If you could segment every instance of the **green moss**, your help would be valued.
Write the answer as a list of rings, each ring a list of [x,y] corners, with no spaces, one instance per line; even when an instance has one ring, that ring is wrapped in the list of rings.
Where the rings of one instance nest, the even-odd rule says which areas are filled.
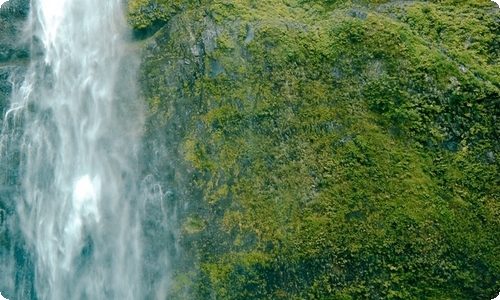
[[[205,227],[206,226],[203,221],[203,220],[200,219],[195,217],[188,217],[183,227],[185,231],[189,234],[191,234],[196,233],[202,231]]]
[[[499,88],[497,42],[498,22],[487,1],[469,1],[458,6],[454,1],[419,2],[375,1],[353,4],[349,1],[218,1],[186,5],[155,37],[143,66],[143,92],[150,108],[148,133],[165,135],[181,150],[169,159],[184,167],[185,193],[193,196],[189,208],[180,218],[184,228],[180,242],[185,250],[170,297],[204,299],[492,299],[500,286],[500,263],[498,141]]]

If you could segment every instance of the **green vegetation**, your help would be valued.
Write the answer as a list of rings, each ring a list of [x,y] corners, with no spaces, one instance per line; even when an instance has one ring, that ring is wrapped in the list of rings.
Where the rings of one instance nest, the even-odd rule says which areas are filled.
[[[500,289],[500,197],[498,116],[500,112],[499,15],[491,1],[315,1],[311,0],[163,1],[136,1],[129,1],[131,25],[140,30],[161,19],[166,25],[143,43],[142,94],[149,106],[146,138],[158,138],[171,149],[170,162],[160,162],[159,173],[176,164],[175,175],[164,176],[165,185],[178,185],[190,199],[177,200],[190,204],[179,216],[182,252],[177,263],[169,299],[492,299]],[[150,14],[145,7],[155,7]]]

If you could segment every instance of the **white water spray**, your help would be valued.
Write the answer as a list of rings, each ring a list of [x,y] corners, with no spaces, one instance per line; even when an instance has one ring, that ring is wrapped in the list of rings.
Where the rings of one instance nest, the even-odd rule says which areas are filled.
[[[140,106],[134,103],[133,72],[123,53],[125,46],[122,36],[125,26],[121,0],[33,0],[30,20],[36,47],[40,48],[44,58],[34,59],[23,84],[14,94],[12,104],[4,119],[2,147],[7,147],[9,134],[12,141],[18,136],[20,154],[21,192],[16,204],[22,229],[35,265],[35,290],[37,299],[140,299],[141,292],[140,243],[140,222],[137,211],[136,169],[140,127]]]

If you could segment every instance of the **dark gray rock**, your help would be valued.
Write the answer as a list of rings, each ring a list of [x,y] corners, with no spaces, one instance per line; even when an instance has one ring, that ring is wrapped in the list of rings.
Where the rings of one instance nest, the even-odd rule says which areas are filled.
[[[29,57],[29,43],[28,39],[23,37],[23,30],[29,9],[29,1],[25,0],[10,0],[2,5],[0,9],[0,63],[20,59],[24,59]]]
[[[29,0],[10,0],[2,5],[0,9],[0,135],[2,126],[4,114],[9,107],[13,89],[21,83],[29,62],[30,50],[30,43],[28,38],[24,38],[23,29],[25,26],[29,10]],[[2,162],[0,174],[0,261],[4,258],[1,253],[16,243],[12,238],[12,231],[9,224],[15,224],[14,220],[15,212],[14,207],[16,184],[17,169],[15,166],[17,162],[16,153],[5,153],[1,151]]]
[[[9,0],[1,6],[1,10],[4,12],[16,12],[21,14],[25,16],[28,14],[30,6],[30,0]]]
[[[7,66],[9,67],[0,67],[0,110],[3,116],[3,114],[4,108],[7,107],[9,98],[12,90],[12,85],[10,81],[10,76],[13,67]]]
[[[15,212],[15,203],[19,196],[17,189],[18,177],[19,152],[11,151],[5,151],[0,147],[1,164],[0,169],[0,264],[3,268],[0,268],[0,290],[7,299],[36,299],[34,288],[34,268],[31,256],[24,250],[26,246],[19,225],[19,220]],[[2,125],[7,120],[3,120],[6,111],[9,107],[13,90],[21,83],[30,60],[31,37],[25,34],[26,22],[29,14],[30,0],[10,0],[2,5],[0,9],[0,136]]]
[[[30,5],[30,0],[9,0],[0,7],[0,111],[2,114],[0,120],[9,104],[13,82],[17,82],[21,80],[22,75],[29,60],[30,52],[30,39],[24,34],[24,30],[28,16]]]

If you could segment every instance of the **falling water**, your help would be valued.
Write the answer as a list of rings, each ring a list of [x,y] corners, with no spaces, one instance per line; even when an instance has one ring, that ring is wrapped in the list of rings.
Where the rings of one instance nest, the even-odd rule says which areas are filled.
[[[34,57],[22,84],[14,93],[11,106],[4,116],[0,153],[2,160],[18,160],[20,190],[15,201],[20,230],[26,243],[26,252],[31,253],[34,271],[34,289],[37,299],[141,299],[140,222],[138,214],[137,161],[140,133],[140,106],[134,102],[134,64],[126,54],[123,34],[125,27],[121,0],[39,0],[32,2],[30,26],[34,39],[32,52]]]

